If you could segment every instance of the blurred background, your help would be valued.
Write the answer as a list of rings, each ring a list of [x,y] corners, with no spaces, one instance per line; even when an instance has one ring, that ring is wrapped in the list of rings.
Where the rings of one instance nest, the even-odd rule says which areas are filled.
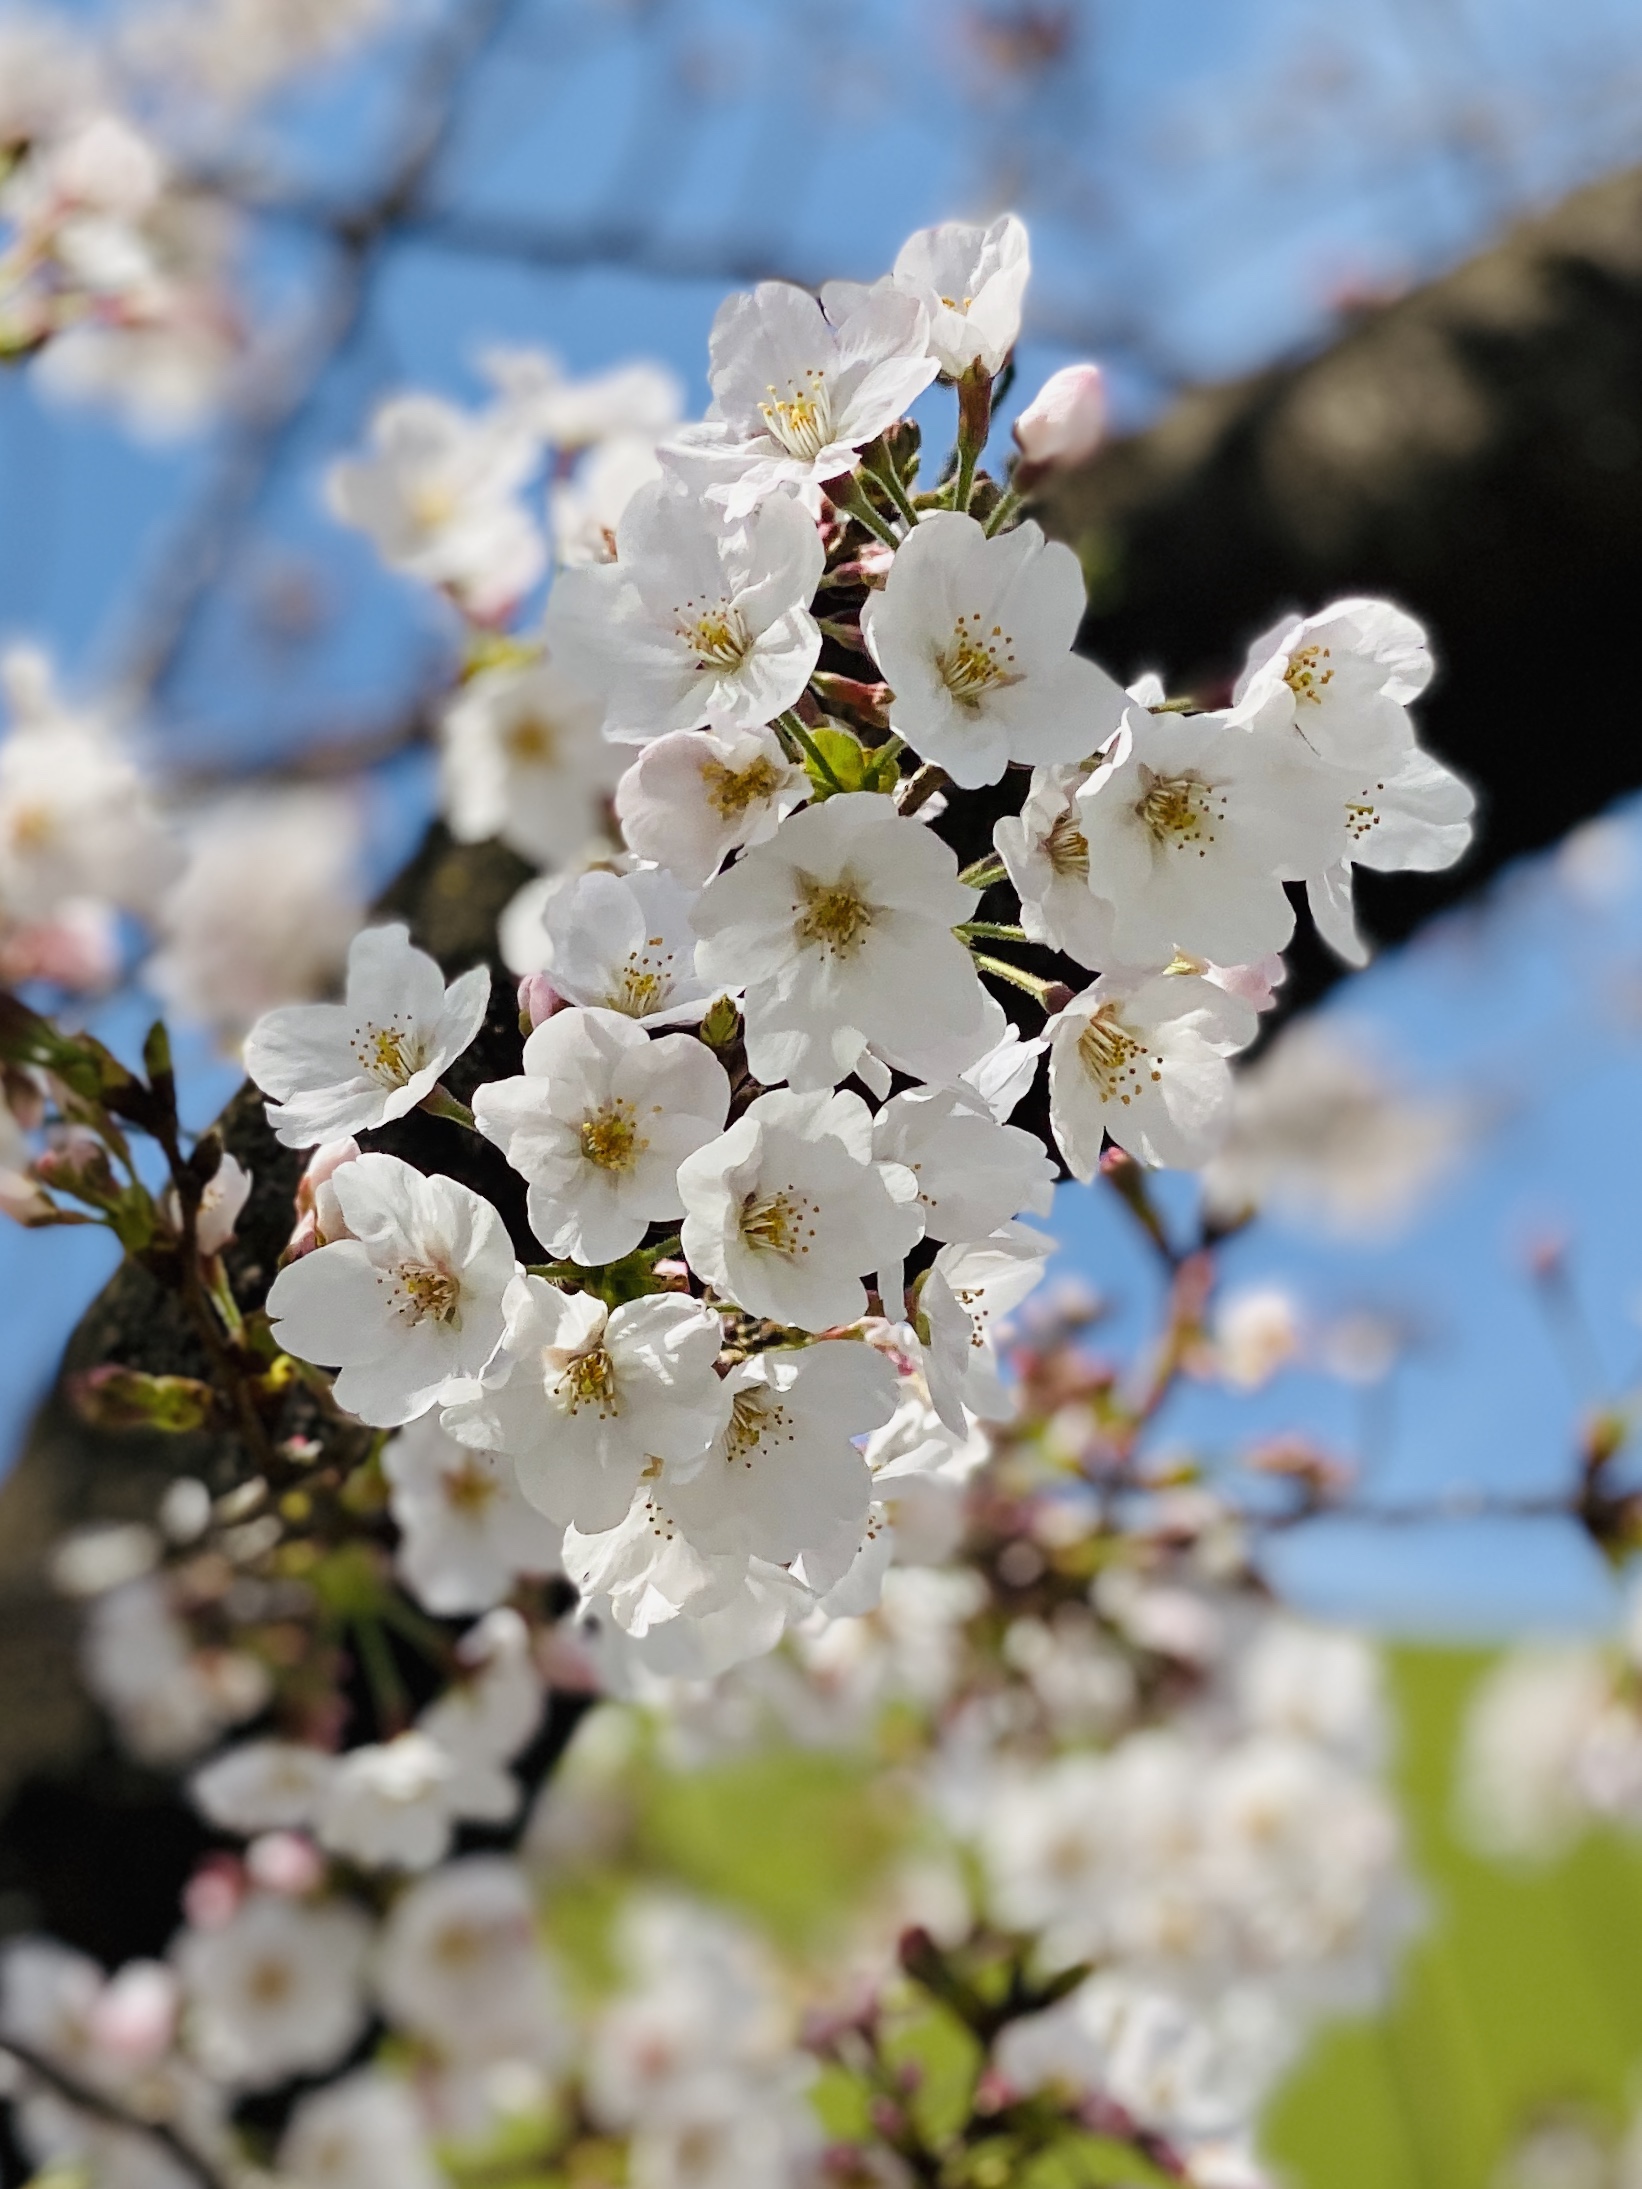
[[[581,374],[646,355],[678,375],[687,414],[703,405],[707,327],[725,289],[763,278],[874,277],[919,224],[1013,208],[1031,225],[1035,272],[1007,420],[1057,365],[1089,356],[1108,374],[1113,437],[1044,511],[1085,562],[1091,649],[1112,669],[1212,701],[1277,613],[1356,590],[1389,593],[1428,623],[1441,667],[1423,737],[1482,793],[1477,847],[1458,870],[1362,891],[1377,961],[1351,978],[1302,939],[1259,1071],[1310,1075],[1325,1149],[1226,1250],[1228,1301],[1252,1336],[1246,1400],[1186,1396],[1163,1428],[1199,1454],[1298,1437],[1358,1469],[1382,1517],[1295,1530],[1271,1549],[1272,1579],[1300,1604],[1398,1637],[1407,1788],[1436,1917],[1390,2016],[1328,2037],[1280,2109],[1273,2149],[1318,2187],[1601,2189],[1642,2061],[1642,1866],[1617,1837],[1521,1878],[1462,1851],[1449,1830],[1456,1717],[1491,1638],[1612,1627],[1620,1592],[1587,1539],[1552,1514],[1594,1410],[1625,1404],[1642,1368],[1642,840],[1634,658],[1642,584],[1642,132],[1642,9],[1610,0],[1086,0],[1060,5],[768,0],[382,0],[330,61],[252,109],[225,95],[189,105],[177,156],[232,204],[246,363],[225,411],[134,380],[85,393],[42,368],[0,373],[0,636],[50,647],[70,695],[132,710],[155,768],[193,800],[312,787],[346,816],[366,897],[411,856],[434,805],[431,707],[453,670],[455,631],[326,514],[319,482],[386,393],[413,386],[478,404],[487,349],[545,345]],[[107,1262],[101,1238],[5,1232],[0,1257],[10,1341],[0,1358],[0,1443],[12,1450]],[[1065,1271],[1101,1295],[1114,1345],[1145,1320],[1155,1274],[1113,1203],[1072,1187],[1056,1211]],[[225,1041],[199,1027],[183,1060],[190,1112],[203,1122],[238,1084]],[[117,1048],[139,1036],[153,1002],[124,986],[88,1012]]]

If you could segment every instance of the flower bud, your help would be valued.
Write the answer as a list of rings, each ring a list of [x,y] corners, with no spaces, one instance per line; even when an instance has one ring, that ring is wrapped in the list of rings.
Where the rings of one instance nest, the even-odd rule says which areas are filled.
[[[554,988],[544,973],[536,972],[522,977],[518,990],[518,1005],[521,1031],[527,1033],[542,1025],[546,1020],[565,1007],[565,1000]]]
[[[1101,368],[1089,362],[1065,367],[1053,374],[1014,423],[1013,436],[1023,457],[1023,469],[1038,477],[1050,470],[1074,466],[1092,455],[1104,437],[1108,407]]]
[[[318,1247],[349,1235],[331,1180],[337,1170],[358,1158],[361,1152],[356,1140],[349,1137],[323,1143],[314,1149],[297,1189],[295,1200],[298,1222],[281,1260],[295,1260]]]

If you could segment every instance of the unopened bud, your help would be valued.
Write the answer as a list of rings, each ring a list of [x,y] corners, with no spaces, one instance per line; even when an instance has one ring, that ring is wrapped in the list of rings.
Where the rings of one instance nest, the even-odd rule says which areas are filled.
[[[1023,458],[1021,470],[1036,479],[1055,469],[1069,468],[1089,459],[1105,437],[1107,402],[1104,379],[1099,367],[1089,362],[1066,367],[1053,374],[1014,423],[1013,436]]]
[[[525,975],[519,984],[517,997],[521,1032],[528,1034],[566,1006],[566,1001],[554,988],[544,972]]]

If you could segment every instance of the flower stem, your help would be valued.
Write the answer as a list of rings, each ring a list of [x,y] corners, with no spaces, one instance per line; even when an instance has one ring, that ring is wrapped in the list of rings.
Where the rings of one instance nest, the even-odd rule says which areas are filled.
[[[823,490],[834,505],[851,516],[883,544],[896,548],[900,544],[898,536],[891,525],[875,509],[855,473],[847,473],[824,483]]]
[[[1047,996],[1058,984],[1030,973],[1005,961],[975,951],[974,962],[979,971],[990,974],[1028,993],[1047,1009]]]
[[[953,928],[953,932],[960,940],[987,939],[1026,943],[1029,939],[1020,924],[976,920],[960,923]]]
[[[945,770],[933,763],[926,763],[904,780],[897,796],[897,811],[904,817],[914,814],[937,792],[945,787],[950,780]]]
[[[959,418],[957,471],[953,491],[953,508],[960,513],[968,512],[977,466],[990,432],[992,399],[992,380],[979,365],[973,365],[957,383]]]
[[[893,457],[885,442],[881,439],[862,452],[862,464],[886,490],[909,529],[919,523],[919,513],[909,496]]]
[[[993,537],[1003,529],[1023,506],[1024,497],[1012,484],[1004,492],[986,520],[983,528],[986,537]]]
[[[994,854],[988,854],[978,859],[960,873],[959,880],[966,886],[982,891],[1006,878],[1007,870],[1002,858]]]
[[[428,1114],[446,1119],[471,1131],[477,1131],[472,1110],[453,1097],[441,1082],[417,1106]]]

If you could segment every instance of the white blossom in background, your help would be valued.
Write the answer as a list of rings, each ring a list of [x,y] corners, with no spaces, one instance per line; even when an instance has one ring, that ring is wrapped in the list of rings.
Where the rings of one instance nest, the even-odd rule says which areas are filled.
[[[969,953],[949,930],[974,912],[975,892],[959,880],[955,855],[924,826],[897,815],[890,799],[861,791],[837,796],[789,817],[773,835],[708,884],[692,916],[701,942],[696,962],[705,980],[744,987],[748,1063],[760,1080],[808,1091],[835,1086],[856,1067],[869,1045],[891,1065],[943,1075],[976,1061],[1001,1031]]]
[[[157,950],[142,970],[145,983],[177,1014],[208,1026],[227,1046],[239,1041],[258,1017],[271,1008],[317,996],[333,986],[366,913],[358,870],[361,847],[359,815],[349,795],[316,788],[285,791],[266,789],[204,809],[190,827],[184,871],[160,902],[156,923]]]
[[[711,413],[705,423],[683,428],[662,446],[663,460],[692,480],[699,478],[732,518],[742,516],[782,489],[811,494],[826,481],[853,470],[858,451],[900,417],[939,369],[926,352],[929,319],[916,299],[882,287],[853,294],[834,318],[807,291],[773,281],[727,299],[715,317],[710,342]]]
[[[484,1019],[491,984],[487,966],[477,966],[447,985],[435,959],[410,944],[408,928],[396,924],[363,930],[350,945],[344,1003],[288,1006],[259,1018],[245,1045],[247,1074],[275,1100],[266,1105],[268,1121],[282,1145],[299,1148],[348,1137],[407,1114],[433,1092],[447,1066],[470,1046]]]
[[[561,572],[550,597],[544,625],[552,652],[578,681],[604,698],[604,733],[620,742],[639,743],[667,732],[697,728],[754,729],[796,704],[820,655],[821,634],[809,609],[824,567],[817,526],[790,496],[773,494],[735,526],[674,481],[636,492],[619,521],[615,563],[578,565]]]
[[[265,1737],[230,1748],[194,1772],[189,1781],[189,1794],[197,1809],[212,1824],[247,1838],[269,1830],[306,1830],[316,1821],[328,1793],[335,1759],[321,1749],[293,1741]]]
[[[941,765],[962,789],[998,782],[1009,763],[1072,763],[1092,753],[1118,729],[1128,703],[1125,691],[1098,666],[1072,650],[1087,601],[1083,576],[1074,552],[1029,522],[989,539],[978,521],[954,510],[926,515],[898,548],[883,587],[869,595],[860,619],[864,638],[893,693],[888,705],[890,725],[922,759]]]
[[[703,730],[673,732],[647,744],[616,786],[615,804],[625,843],[639,857],[664,866],[685,883],[699,888],[712,878],[730,852],[771,838],[781,820],[810,794],[806,771],[788,760],[776,738],[765,728],[721,734]]]
[[[336,1764],[318,1820],[318,1838],[326,1849],[363,1868],[425,1871],[448,1854],[457,1821],[470,1816],[489,1822],[505,1821],[517,1806],[517,1787],[497,1770],[479,1774],[464,1773],[456,1759],[424,1731],[412,1728],[388,1741],[351,1748]]]
[[[1403,1083],[1365,1025],[1299,1020],[1282,1031],[1266,1053],[1237,1077],[1228,1134],[1203,1175],[1208,1206],[1217,1217],[1236,1218],[1252,1208],[1266,1208],[1288,1224],[1341,1237],[1386,1237],[1405,1227],[1459,1161],[1478,1123],[1471,1104],[1452,1093],[1415,1089]]]
[[[625,435],[657,437],[680,421],[684,406],[684,389],[675,371],[655,359],[635,359],[579,380],[568,375],[559,356],[543,349],[494,347],[480,354],[480,366],[502,399],[504,409],[525,433],[561,452],[570,453]]]
[[[902,1166],[874,1160],[871,1116],[861,1098],[848,1092],[778,1090],[759,1096],[730,1129],[681,1164],[677,1181],[686,1212],[682,1232],[683,1251],[691,1269],[724,1298],[757,1315],[817,1332],[857,1319],[868,1305],[863,1278],[882,1269],[896,1270],[924,1227],[914,1179]]]
[[[521,2061],[555,2065],[568,2049],[564,2010],[553,1974],[536,1933],[536,1914],[525,1872],[507,1858],[487,1855],[462,1857],[407,1889],[395,1903],[383,1930],[374,1963],[372,1980],[380,2003],[395,2023],[449,2061],[486,2063]]]
[[[218,1929],[184,1929],[172,1946],[172,1959],[183,1986],[187,2045],[210,2074],[231,2086],[251,2090],[271,2089],[296,2074],[317,2074],[333,2066],[364,2028],[366,2010],[362,1982],[371,1927],[358,1908],[340,1900],[309,1904],[266,1893],[253,1893]]]
[[[640,489],[658,483],[664,475],[655,439],[647,434],[622,433],[600,442],[588,451],[569,476],[555,480],[551,494],[549,517],[556,561],[561,567],[612,562],[617,555],[617,532],[627,508]]]
[[[729,1401],[713,1369],[722,1337],[717,1315],[689,1297],[658,1293],[609,1309],[590,1293],[563,1293],[539,1277],[522,1277],[510,1288],[503,1344],[481,1387],[452,1399],[444,1412],[444,1424],[462,1443],[503,1452],[514,1462],[526,1497],[551,1518],[594,1529],[612,1526],[626,1513],[641,1474],[651,1458],[691,1460],[707,1448],[728,1414]]]
[[[10,10],[0,24],[0,144],[9,150],[38,138],[56,136],[95,108],[104,94],[104,63],[95,45],[67,20],[52,11],[19,8]]]
[[[1621,1815],[1633,1826],[1642,1820],[1642,1734],[1633,1709],[1616,1697],[1613,1670],[1595,1646],[1568,1643],[1523,1645],[1508,1653],[1483,1677],[1468,1705],[1459,1760],[1458,1791],[1461,1821],[1472,1844],[1495,1858],[1543,1863],[1567,1851],[1598,1815]]]
[[[158,1766],[175,1766],[200,1752],[227,1727],[254,1715],[267,1702],[268,1684],[265,1669],[245,1652],[198,1652],[174,1614],[160,1579],[145,1573],[95,1595],[82,1637],[81,1668],[89,1692],[114,1718],[123,1742],[139,1759]]]
[[[267,1299],[277,1341],[296,1356],[340,1369],[335,1385],[338,1403],[377,1426],[397,1427],[433,1407],[454,1381],[478,1375],[503,1334],[505,1295],[516,1265],[503,1221],[489,1202],[451,1178],[423,1175],[390,1155],[365,1154],[336,1172],[331,1184],[351,1236],[321,1247],[279,1271]]]
[[[1093,888],[1112,908],[1112,946],[1123,966],[1164,965],[1180,950],[1230,964],[1283,948],[1293,931],[1294,914],[1279,877],[1290,864],[1310,867],[1312,834],[1283,800],[1276,756],[1269,742],[1223,715],[1154,714],[1133,706],[1075,796]]]
[[[405,2079],[368,2066],[306,2095],[295,2106],[277,2152],[277,2179],[309,2189],[379,2189],[390,2181],[396,2189],[442,2189],[447,2177],[439,2166],[413,2093]]]
[[[1234,1088],[1227,1058],[1254,1040],[1257,1016],[1241,999],[1194,973],[1164,973],[1137,977],[1106,974],[1058,1013],[1050,1028],[1050,1112],[1055,1138],[1073,1175],[1086,1182],[1098,1169],[1103,1135],[1147,1165],[1196,1169],[1212,1154],[1230,1129]]]
[[[381,1464],[389,1486],[389,1508],[399,1532],[395,1566],[411,1593],[428,1610],[442,1616],[489,1610],[509,1594],[520,1576],[558,1572],[561,1531],[523,1498],[511,1465],[497,1455],[456,1444],[432,1414],[402,1428],[384,1447]]]
[[[495,838],[543,868],[557,867],[609,835],[605,811],[620,772],[620,761],[599,734],[601,705],[572,684],[552,660],[483,670],[467,682],[441,716],[441,808],[457,841],[471,843]]]
[[[692,916],[698,895],[665,869],[640,867],[622,873],[601,868],[526,885],[503,914],[500,936],[503,959],[516,974],[544,972],[565,1002],[621,1014],[645,1026],[660,1027],[697,1024],[718,992],[698,970],[697,936]]]
[[[728,1075],[712,1051],[687,1034],[650,1038],[632,1019],[615,1012],[572,1008],[559,1012],[532,1032],[525,1046],[523,1076],[480,1086],[474,1097],[475,1122],[528,1181],[530,1227],[551,1255],[590,1264],[611,1263],[638,1247],[651,1222],[683,1216],[677,1181],[678,1164],[721,1131],[731,1098]]]
[[[334,462],[325,478],[328,503],[336,518],[366,533],[389,568],[447,590],[477,618],[497,617],[528,593],[545,571],[547,552],[540,531],[518,496],[539,464],[538,442],[505,413],[471,414],[431,395],[406,394],[382,402],[371,419],[368,455]]]
[[[210,118],[217,126],[283,87],[291,79],[342,60],[381,27],[391,11],[388,0],[278,0],[151,0],[123,26],[121,54],[149,81],[150,88],[185,111],[188,98],[203,100],[218,111]]]

